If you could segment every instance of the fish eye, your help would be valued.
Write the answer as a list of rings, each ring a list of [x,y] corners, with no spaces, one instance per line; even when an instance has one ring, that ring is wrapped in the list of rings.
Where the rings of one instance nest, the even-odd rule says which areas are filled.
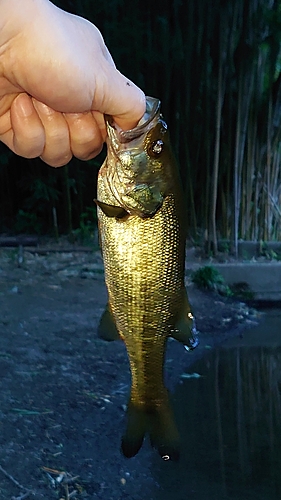
[[[149,146],[147,150],[148,154],[153,157],[158,157],[162,152],[164,148],[164,143],[160,138],[159,140],[153,141]]]

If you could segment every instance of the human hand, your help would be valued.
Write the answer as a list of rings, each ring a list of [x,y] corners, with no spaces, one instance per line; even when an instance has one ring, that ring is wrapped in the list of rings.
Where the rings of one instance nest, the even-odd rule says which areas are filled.
[[[106,130],[103,114],[110,114],[121,128],[126,129],[134,127],[145,111],[145,97],[140,89],[118,72],[97,28],[86,20],[62,11],[47,0],[0,0],[0,140],[16,153],[27,158],[40,157],[49,165],[57,167],[67,164],[72,156],[85,160],[95,157],[100,151],[106,136]]]

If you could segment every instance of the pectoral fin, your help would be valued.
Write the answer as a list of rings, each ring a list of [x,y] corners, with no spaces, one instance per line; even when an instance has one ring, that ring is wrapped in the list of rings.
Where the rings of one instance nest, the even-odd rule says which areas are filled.
[[[111,309],[109,304],[108,303],[101,317],[97,332],[99,337],[100,338],[107,341],[120,340],[120,338],[115,322],[114,318],[112,314]]]
[[[128,212],[123,208],[118,206],[112,205],[107,204],[96,199],[94,199],[95,203],[100,207],[103,212],[103,213],[109,217],[123,218],[124,216],[128,215]]]
[[[199,344],[198,333],[196,328],[195,319],[191,311],[191,307],[189,303],[185,288],[183,291],[183,307],[180,315],[174,327],[171,331],[171,336],[183,344],[187,350],[192,350],[196,348]]]

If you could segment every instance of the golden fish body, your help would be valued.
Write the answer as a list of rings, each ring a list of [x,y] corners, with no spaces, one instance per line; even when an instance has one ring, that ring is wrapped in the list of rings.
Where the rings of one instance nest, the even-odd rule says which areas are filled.
[[[129,357],[132,380],[131,392],[127,416],[128,420],[127,429],[122,441],[122,450],[126,457],[134,456],[141,446],[145,432],[149,432],[152,443],[163,457],[177,458],[179,440],[163,379],[164,354],[167,338],[172,335],[192,350],[197,344],[194,322],[184,285],[184,262],[186,233],[184,228],[182,195],[178,172],[170,147],[167,127],[160,114],[160,104],[158,100],[147,98],[147,112],[136,128],[127,132],[118,130],[108,121],[108,155],[98,175],[98,211],[100,238],[105,269],[105,277],[109,298],[109,305],[101,320],[99,331],[101,336],[110,340],[119,336],[124,340]]]

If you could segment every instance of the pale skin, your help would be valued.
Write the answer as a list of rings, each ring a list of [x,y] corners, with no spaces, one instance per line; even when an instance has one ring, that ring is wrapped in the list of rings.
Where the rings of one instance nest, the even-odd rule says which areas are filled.
[[[99,31],[94,25],[84,19],[62,11],[47,0],[0,0],[0,140],[18,155],[28,158],[40,157],[48,164],[55,167],[67,164],[73,155],[85,161],[94,157],[101,151],[106,135],[104,114],[112,115],[119,126],[126,130],[135,126],[145,111],[145,97],[143,92],[117,70]]]

